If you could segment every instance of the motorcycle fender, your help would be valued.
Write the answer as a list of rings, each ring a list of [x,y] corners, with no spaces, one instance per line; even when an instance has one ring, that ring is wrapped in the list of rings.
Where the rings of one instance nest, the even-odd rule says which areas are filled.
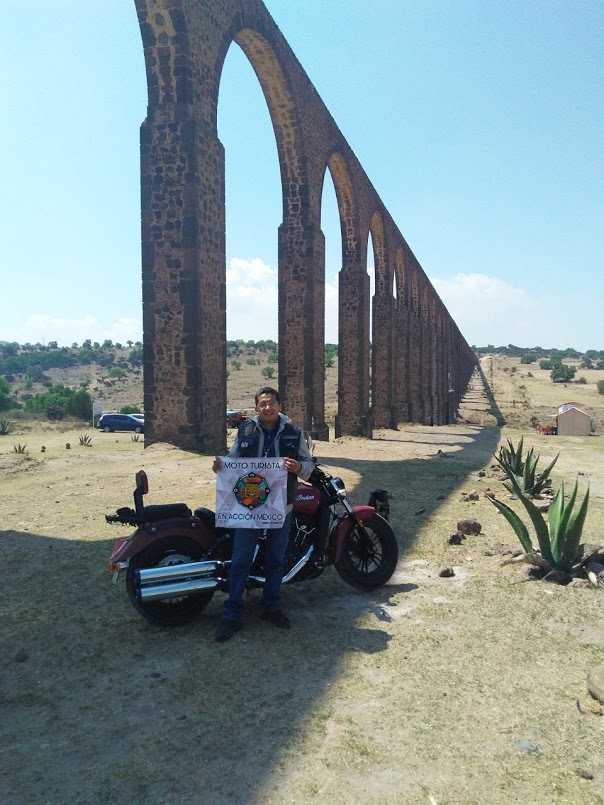
[[[112,563],[129,560],[157,540],[175,536],[184,536],[200,544],[204,551],[210,550],[217,540],[216,534],[213,530],[196,518],[191,518],[183,522],[173,520],[149,524],[136,530],[131,536],[119,544],[112,554],[111,559]]]
[[[334,561],[338,561],[340,557],[345,537],[353,525],[352,518],[348,515],[343,516],[335,525],[335,557]],[[375,513],[375,508],[370,506],[363,505],[361,506],[354,506],[355,517],[360,521],[367,519]]]

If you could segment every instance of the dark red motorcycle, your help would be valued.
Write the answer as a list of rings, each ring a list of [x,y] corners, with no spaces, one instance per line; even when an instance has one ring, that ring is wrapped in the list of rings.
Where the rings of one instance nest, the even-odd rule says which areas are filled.
[[[197,616],[209,603],[215,591],[228,591],[229,572],[234,530],[215,527],[215,512],[199,507],[193,512],[183,503],[145,506],[143,498],[149,490],[146,473],[141,470],[136,473],[134,508],[119,508],[115,515],[106,515],[107,522],[135,526],[136,530],[128,537],[119,541],[113,550],[109,564],[115,583],[124,571],[128,595],[136,610],[150,620],[163,625],[181,624]],[[344,581],[357,588],[371,590],[383,585],[392,577],[398,561],[398,544],[390,524],[370,506],[352,506],[348,499],[343,481],[316,467],[307,483],[299,482],[293,509],[292,524],[285,563],[283,584],[318,577],[328,565],[333,565]],[[249,588],[261,588],[264,582],[263,561],[266,537],[261,535],[248,582]]]

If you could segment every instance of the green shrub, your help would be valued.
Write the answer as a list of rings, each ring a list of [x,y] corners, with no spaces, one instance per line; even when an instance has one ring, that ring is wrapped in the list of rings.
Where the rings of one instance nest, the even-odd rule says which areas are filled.
[[[526,354],[522,355],[520,360],[521,364],[530,364],[536,361],[536,355],[535,355],[531,353],[524,353]]]
[[[91,446],[92,444],[92,439],[90,435],[84,434],[79,436],[79,444],[83,446]]]
[[[90,420],[92,416],[92,400],[88,392],[82,389],[74,391],[61,384],[57,384],[45,392],[36,394],[28,398],[24,394],[24,409],[29,413],[37,413],[44,412],[50,420],[61,420],[66,414],[85,420]]]
[[[604,395],[604,380],[601,380],[597,381],[597,390],[599,394]]]
[[[26,451],[27,444],[22,444],[18,443],[20,444],[15,444],[13,447],[15,453],[22,454],[24,454]]]
[[[124,414],[138,414],[142,413],[139,407],[138,406],[126,405],[127,406],[123,406],[120,410],[119,413]]]

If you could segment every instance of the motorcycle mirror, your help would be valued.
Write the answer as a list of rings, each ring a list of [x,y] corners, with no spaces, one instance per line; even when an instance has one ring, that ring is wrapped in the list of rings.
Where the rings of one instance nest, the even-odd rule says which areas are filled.
[[[136,473],[135,480],[136,489],[139,490],[141,495],[146,495],[148,492],[148,479],[145,470],[140,470]]]

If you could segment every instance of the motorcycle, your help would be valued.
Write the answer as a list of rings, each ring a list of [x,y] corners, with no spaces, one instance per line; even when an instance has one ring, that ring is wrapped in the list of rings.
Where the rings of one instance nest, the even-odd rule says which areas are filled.
[[[202,506],[192,512],[186,504],[145,505],[143,498],[148,492],[148,479],[143,469],[135,475],[134,508],[124,507],[105,517],[108,523],[134,526],[136,530],[130,536],[118,541],[112,552],[109,564],[114,583],[125,572],[127,593],[135,609],[147,619],[161,625],[178,625],[195,618],[209,603],[216,591],[228,592],[229,569],[233,546],[234,529],[216,527],[214,512]],[[354,506],[349,502],[343,480],[316,466],[308,482],[298,482],[283,577],[284,584],[317,578],[331,564],[346,583],[361,590],[372,590],[384,585],[394,573],[398,559],[397,539],[389,523],[370,505]],[[247,588],[262,588],[264,581],[263,564],[266,536],[266,531],[259,540]]]

